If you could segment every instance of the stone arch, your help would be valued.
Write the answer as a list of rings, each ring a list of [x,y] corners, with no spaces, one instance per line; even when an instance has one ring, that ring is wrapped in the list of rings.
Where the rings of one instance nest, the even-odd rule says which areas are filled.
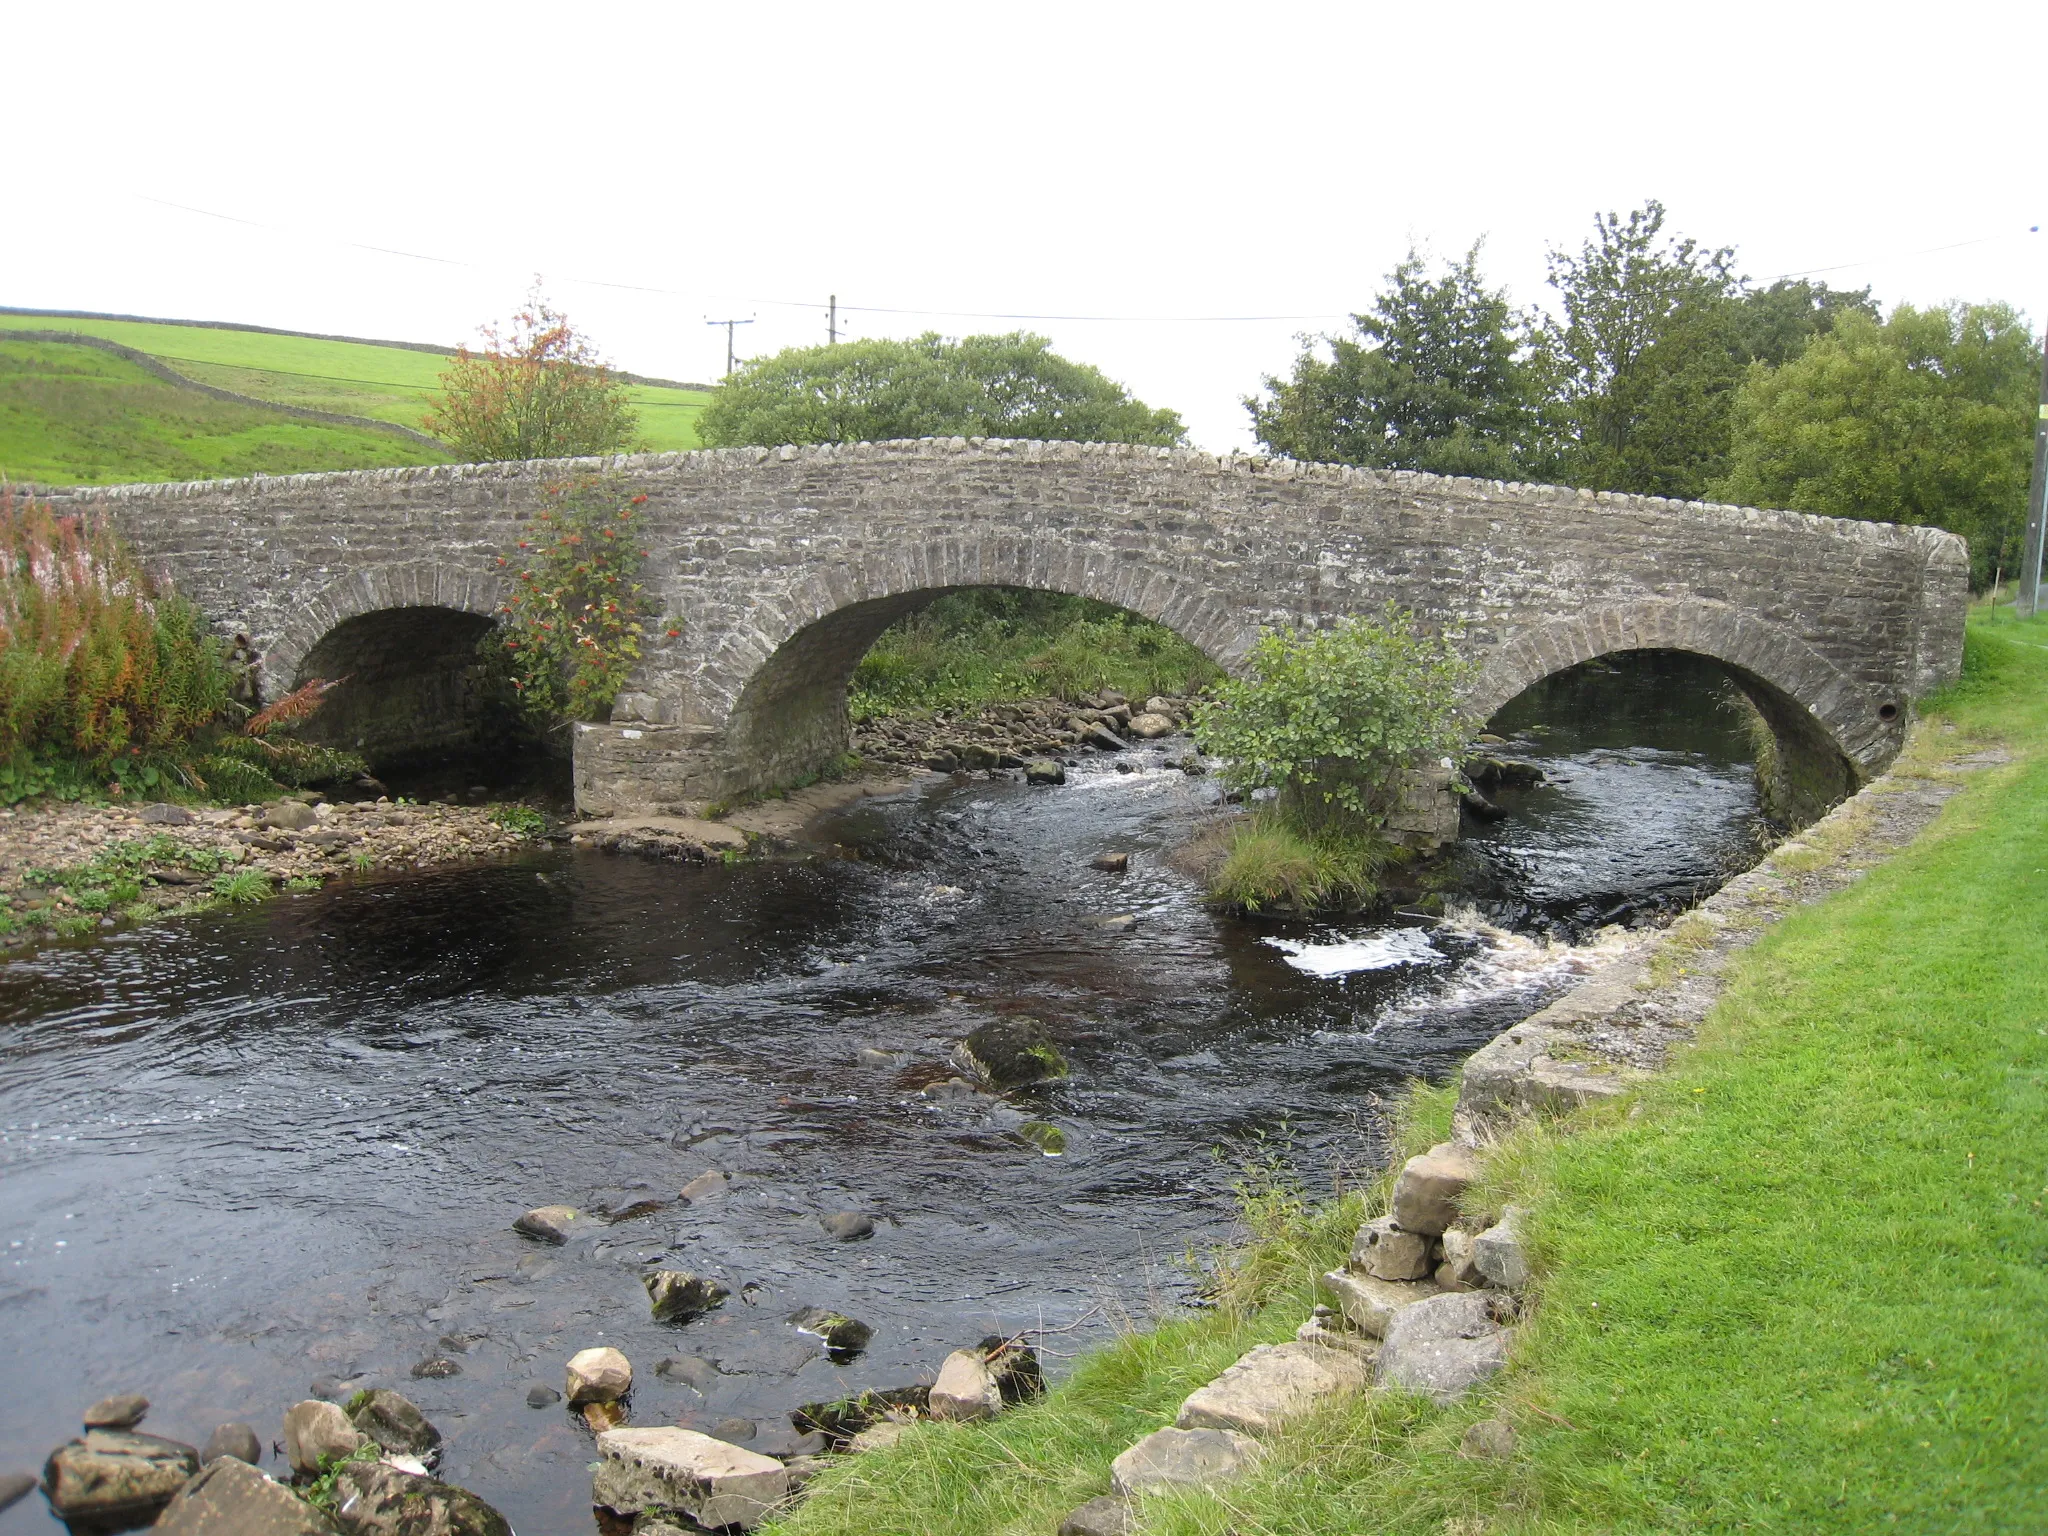
[[[1786,818],[1804,825],[1890,764],[1903,742],[1908,700],[1878,695],[1843,672],[1806,642],[1772,622],[1724,603],[1705,600],[1651,600],[1594,609],[1515,635],[1488,654],[1469,697],[1474,717],[1485,720],[1537,681],[1599,657],[1627,651],[1669,649],[1707,657],[1723,664],[1769,726],[1777,748],[1774,762],[1759,765],[1766,797]]]
[[[1240,664],[1259,634],[1259,618],[1208,587],[1132,555],[1113,555],[1052,541],[964,538],[955,536],[810,573],[796,583],[785,601],[763,607],[708,660],[705,694],[729,701],[722,724],[731,790],[753,789],[800,778],[845,751],[847,738],[846,690],[856,664],[888,626],[946,593],[974,587],[1009,586],[1077,595],[1116,605],[1170,628],[1227,670]]]
[[[264,655],[264,694],[273,699],[316,676],[331,682],[343,678],[302,732],[307,739],[361,753],[375,769],[431,753],[479,747],[508,729],[502,705],[493,693],[477,644],[492,626],[499,599],[499,586],[462,569],[423,562],[374,568],[326,585]]]

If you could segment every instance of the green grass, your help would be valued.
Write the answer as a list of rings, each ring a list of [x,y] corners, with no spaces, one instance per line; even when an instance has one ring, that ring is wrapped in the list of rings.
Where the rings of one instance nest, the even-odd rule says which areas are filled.
[[[2048,704],[2048,619],[2018,626],[2007,610],[1973,615],[1966,679],[1933,709],[1958,731],[1923,735],[1915,759],[1929,774],[1962,745],[2001,740],[2014,761],[1976,774],[1914,846],[1827,902],[1793,911],[1730,969],[1730,985],[1695,1047],[1625,1106],[1522,1133],[1496,1151],[1474,1206],[1533,1200],[1540,1306],[1497,1390],[1449,1410],[1375,1396],[1327,1413],[1275,1442],[1260,1472],[1229,1489],[1151,1502],[1142,1529],[1151,1536],[1270,1536],[1363,1531],[1458,1536],[1536,1532],[2025,1532],[2048,1530]],[[1106,1463],[1123,1443],[1167,1420],[1184,1389],[1251,1337],[1280,1337],[1303,1310],[1298,1298],[1241,1322],[1227,1312],[1121,1342],[1091,1358],[1043,1404],[984,1427],[933,1427],[821,1480],[821,1497],[780,1527],[809,1536],[876,1530],[1050,1532],[1062,1510],[1107,1488]],[[1465,1461],[1454,1452],[1467,1423],[1496,1413],[1516,1424],[1521,1445],[1511,1462]]]
[[[856,668],[850,690],[850,712],[857,721],[891,713],[948,708],[968,708],[1006,700],[1080,697],[1110,687],[1139,702],[1152,695],[1193,693],[1221,675],[1217,667],[1173,631],[1114,606],[1075,596],[1019,588],[995,587],[950,594],[892,626],[880,636]]]
[[[155,357],[179,373],[206,384],[278,403],[367,417],[417,429],[449,360],[445,355],[365,342],[335,341],[249,331],[148,322],[0,313],[0,334],[8,330],[71,331],[115,341]],[[644,451],[679,451],[698,447],[694,422],[709,392],[631,384],[627,391],[639,411]],[[393,462],[420,462],[417,444],[404,449],[414,457]],[[307,464],[306,469],[340,466]]]
[[[1380,875],[1395,854],[1392,845],[1375,835],[1328,829],[1312,835],[1301,830],[1270,805],[1226,826],[1220,863],[1209,879],[1210,897],[1223,905],[1254,913],[1266,910],[1305,912],[1357,908],[1378,893]]]
[[[448,456],[382,431],[298,420],[260,407],[221,401],[159,379],[127,359],[79,345],[0,340],[0,475],[50,484],[99,484],[367,468],[447,461]]]

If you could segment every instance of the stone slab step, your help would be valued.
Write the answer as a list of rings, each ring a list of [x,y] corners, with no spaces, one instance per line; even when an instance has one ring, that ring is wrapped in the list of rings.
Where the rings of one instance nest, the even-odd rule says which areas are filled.
[[[1323,1284],[1335,1297],[1345,1317],[1358,1329],[1376,1339],[1384,1338],[1392,1319],[1406,1307],[1441,1293],[1441,1289],[1432,1278],[1404,1282],[1388,1281],[1346,1270],[1337,1270],[1323,1276]]]
[[[1234,1480],[1250,1470],[1259,1454],[1256,1440],[1232,1430],[1167,1427],[1148,1435],[1121,1453],[1112,1464],[1112,1485],[1118,1494],[1128,1497],[1175,1488],[1205,1487]]]
[[[1209,1383],[1193,1392],[1184,1402],[1175,1421],[1176,1428],[1232,1430],[1256,1436],[1273,1433],[1327,1403],[1357,1394],[1369,1384],[1370,1370],[1357,1354],[1316,1344],[1296,1341],[1256,1346]]]
[[[790,1495],[790,1479],[783,1464],[769,1457],[685,1428],[615,1428],[596,1437],[603,1459],[595,1473],[594,1501],[620,1514],[636,1514],[646,1510],[680,1510],[704,1527],[755,1526]]]

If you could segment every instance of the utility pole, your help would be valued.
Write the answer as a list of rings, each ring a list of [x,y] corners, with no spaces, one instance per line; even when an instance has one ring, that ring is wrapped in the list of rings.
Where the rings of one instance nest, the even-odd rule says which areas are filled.
[[[2044,503],[2048,503],[2048,327],[2044,327],[2042,380],[2037,415],[2026,527],[2016,594],[2016,612],[2019,617],[2032,616],[2039,608],[2043,560],[2045,511]]]
[[[741,319],[708,319],[704,322],[710,326],[726,326],[728,333],[727,362],[725,376],[730,376],[734,370],[735,363],[734,342],[735,328],[740,324],[754,323],[753,318]]]
[[[838,337],[838,331],[836,321],[836,294],[829,297],[828,310],[828,344],[836,344]]]

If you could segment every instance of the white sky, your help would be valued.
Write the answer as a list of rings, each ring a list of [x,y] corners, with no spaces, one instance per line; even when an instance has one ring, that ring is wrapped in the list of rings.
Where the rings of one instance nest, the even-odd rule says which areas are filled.
[[[188,317],[452,344],[513,309],[533,274],[620,366],[667,377],[708,380],[723,370],[724,338],[704,317],[743,316],[741,355],[824,339],[826,295],[841,298],[854,336],[1032,328],[1186,419],[1200,447],[1250,447],[1240,398],[1292,360],[1296,332],[1330,328],[1364,305],[1411,241],[1449,255],[1486,236],[1485,269],[1523,304],[1544,301],[1544,249],[1582,240],[1594,212],[1662,198],[1678,231],[1734,246],[1755,278],[1813,270],[1890,302],[1997,298],[2048,313],[2048,188],[2039,168],[2043,8],[2037,5],[1262,4],[738,5],[33,5],[0,7],[9,127],[0,138],[10,231],[0,246],[0,304]],[[981,319],[985,313],[1143,318],[1139,321]],[[1187,316],[1301,316],[1245,323],[1184,323]]]

